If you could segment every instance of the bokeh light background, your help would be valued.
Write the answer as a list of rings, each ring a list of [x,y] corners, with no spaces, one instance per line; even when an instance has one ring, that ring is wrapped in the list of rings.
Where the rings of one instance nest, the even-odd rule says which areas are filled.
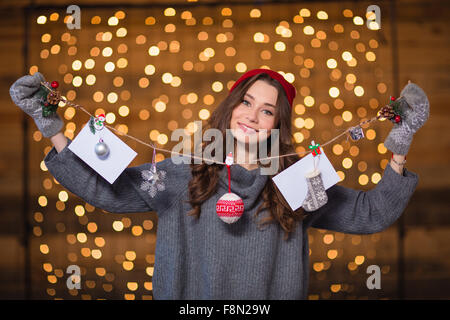
[[[380,29],[377,25],[367,26],[366,7],[372,3],[358,2],[245,5],[206,5],[186,3],[179,6],[103,7],[81,8],[81,30],[69,30],[64,23],[67,19],[64,8],[41,8],[30,15],[29,73],[40,72],[50,81],[59,80],[61,93],[69,100],[82,105],[93,114],[106,113],[106,122],[120,131],[169,150],[178,142],[170,142],[171,131],[183,127],[189,135],[198,130],[193,121],[207,119],[240,74],[250,69],[265,67],[281,72],[297,89],[292,118],[297,152],[303,152],[312,140],[322,143],[341,133],[345,129],[371,117],[394,95],[392,81],[392,47],[388,45],[391,30],[388,18],[384,19]],[[152,281],[157,221],[156,213],[128,214],[112,214],[93,207],[64,189],[48,172],[42,160],[51,148],[51,143],[32,127],[30,150],[32,173],[31,187],[32,199],[30,217],[31,228],[30,243],[32,298],[61,299],[152,299]],[[397,294],[397,233],[392,227],[384,232],[367,236],[351,235],[315,229],[310,230],[310,299],[374,299],[395,298]],[[381,177],[390,157],[382,143],[390,128],[388,123],[377,122],[364,129],[366,138],[355,143],[344,136],[324,149],[341,178],[342,185],[363,190],[373,189]],[[65,120],[64,135],[73,139],[88,120],[87,114],[62,104],[59,113]],[[380,265],[384,290],[368,290],[366,286],[366,267],[372,264]],[[151,161],[152,150],[126,137],[120,138],[139,153],[131,166]],[[68,290],[66,268],[73,263],[81,267],[81,290]],[[169,154],[158,152],[157,161],[164,159]]]

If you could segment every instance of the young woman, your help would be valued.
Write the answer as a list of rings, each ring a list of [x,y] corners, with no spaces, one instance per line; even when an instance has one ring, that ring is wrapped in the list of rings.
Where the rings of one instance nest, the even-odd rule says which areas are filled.
[[[383,177],[372,190],[365,192],[336,185],[327,190],[328,202],[317,210],[306,214],[301,208],[293,212],[287,204],[269,176],[260,174],[259,164],[242,163],[231,166],[231,191],[242,198],[245,210],[243,215],[235,224],[226,224],[216,216],[216,203],[223,194],[228,192],[228,171],[222,164],[174,164],[170,157],[156,164],[158,172],[164,171],[158,182],[165,186],[149,192],[148,173],[151,167],[150,163],[127,168],[112,185],[108,183],[67,148],[71,141],[61,133],[62,121],[57,115],[42,118],[41,103],[35,98],[40,82],[44,80],[41,74],[37,73],[32,76],[21,77],[10,89],[13,101],[33,118],[44,136],[50,138],[55,147],[45,157],[45,165],[60,184],[93,206],[115,213],[156,211],[158,215],[157,236],[153,282],[154,299],[307,299],[309,271],[309,254],[307,228],[313,227],[346,233],[365,234],[380,232],[394,223],[404,210],[417,185],[418,176],[402,167],[414,133],[428,118],[428,101],[424,92],[414,84],[408,84],[401,93],[410,106],[405,112],[403,122],[395,125],[384,144],[393,152],[393,158],[385,170]],[[269,134],[274,128],[279,130],[279,155],[295,152],[292,142],[291,121],[292,103],[295,96],[295,88],[276,72],[257,68],[246,73],[238,79],[228,95],[212,114],[205,129],[217,128],[225,135],[227,129],[231,129],[235,140],[236,156],[244,154],[247,160],[257,159],[257,155],[250,152],[249,144],[258,142],[260,131],[267,130]],[[279,172],[300,159],[296,156],[279,158]]]

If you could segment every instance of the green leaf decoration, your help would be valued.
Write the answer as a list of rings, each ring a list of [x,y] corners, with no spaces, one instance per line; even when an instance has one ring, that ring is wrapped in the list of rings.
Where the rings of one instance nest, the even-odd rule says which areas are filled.
[[[95,135],[96,131],[94,124],[95,119],[92,115],[89,122],[89,127],[91,132]]]
[[[40,97],[41,101],[42,109],[42,113],[43,117],[48,117],[55,113],[58,107],[58,104],[45,106],[45,104],[44,104],[47,100],[47,96],[49,92],[49,91],[45,86],[41,85],[37,93],[38,97]]]
[[[398,115],[403,116],[403,113],[401,109],[400,108],[400,101],[392,101],[390,105],[392,106],[393,111],[395,115]]]
[[[56,111],[58,107],[58,105],[50,105],[46,106],[45,107],[44,102],[42,102],[42,113],[43,117],[47,117],[52,115],[52,114],[56,113]]]
[[[39,89],[37,94],[42,98],[43,98],[47,99],[46,98],[49,92],[47,88],[45,86],[41,85]]]

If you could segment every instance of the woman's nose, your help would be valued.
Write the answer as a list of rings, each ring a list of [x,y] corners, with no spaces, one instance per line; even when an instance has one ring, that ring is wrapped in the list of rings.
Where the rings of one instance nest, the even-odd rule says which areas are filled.
[[[250,108],[252,109],[248,110],[247,115],[248,116],[246,116],[248,120],[253,122],[257,122],[257,118],[258,114],[257,108]]]

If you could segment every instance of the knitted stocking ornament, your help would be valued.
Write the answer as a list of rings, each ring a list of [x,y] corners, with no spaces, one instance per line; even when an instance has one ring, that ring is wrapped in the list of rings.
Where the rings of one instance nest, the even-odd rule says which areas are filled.
[[[328,199],[324,186],[321,176],[321,172],[317,169],[306,175],[306,179],[308,188],[308,192],[302,206],[303,206],[304,210],[309,212],[318,210],[321,207],[327,203]]]

